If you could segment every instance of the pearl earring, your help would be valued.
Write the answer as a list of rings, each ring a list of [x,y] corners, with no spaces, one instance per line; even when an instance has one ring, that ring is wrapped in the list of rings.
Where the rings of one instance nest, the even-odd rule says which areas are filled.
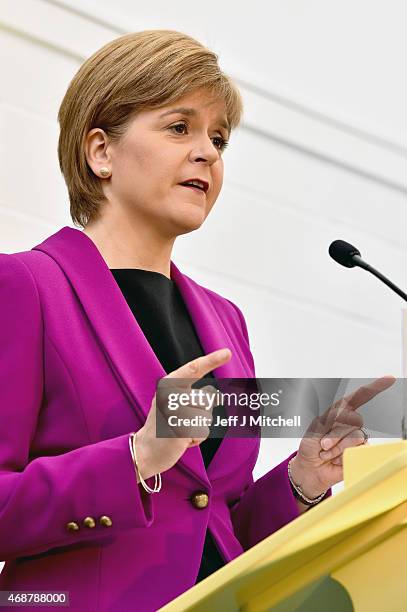
[[[101,167],[99,171],[102,177],[106,177],[110,176],[110,170],[106,167]]]

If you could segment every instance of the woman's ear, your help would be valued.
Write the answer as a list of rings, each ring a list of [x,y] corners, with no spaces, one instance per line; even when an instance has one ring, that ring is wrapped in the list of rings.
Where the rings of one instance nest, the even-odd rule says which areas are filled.
[[[111,168],[111,158],[108,149],[109,143],[109,139],[105,132],[100,128],[94,128],[88,132],[85,141],[85,155],[88,164],[96,176],[103,176],[100,172],[100,168]]]

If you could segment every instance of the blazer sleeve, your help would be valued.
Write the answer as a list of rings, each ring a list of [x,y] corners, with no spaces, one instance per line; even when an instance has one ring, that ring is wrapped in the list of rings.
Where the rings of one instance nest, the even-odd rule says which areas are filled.
[[[231,518],[235,534],[245,551],[264,539],[300,515],[296,500],[292,492],[288,474],[288,461],[297,454],[294,452],[278,465],[269,471],[255,482],[251,473],[237,501],[234,502],[230,509]],[[255,370],[253,357],[250,350],[250,344],[248,332],[244,317],[240,309],[232,303],[240,319],[243,334],[247,343],[247,350],[251,357],[252,369],[252,376],[255,377]],[[331,488],[325,495],[324,499],[331,495]]]
[[[43,400],[44,376],[44,354],[43,349],[44,327],[39,296],[35,281],[27,265],[12,254],[0,254],[0,560],[44,552],[53,547],[74,544],[84,541],[110,539],[116,530],[150,526],[154,519],[152,496],[145,493],[138,484],[128,442],[128,434],[91,444],[54,456],[40,456],[30,461],[30,445],[34,435]],[[95,517],[96,528],[83,527],[82,521],[87,516]],[[97,519],[104,515],[111,517],[112,527],[101,526]],[[78,531],[67,531],[67,524],[74,521],[81,527]]]

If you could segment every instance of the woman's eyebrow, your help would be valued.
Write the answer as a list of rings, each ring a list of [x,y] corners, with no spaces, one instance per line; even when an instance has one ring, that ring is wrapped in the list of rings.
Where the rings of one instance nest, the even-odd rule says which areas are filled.
[[[171,109],[159,115],[159,118],[172,114],[180,113],[181,114],[192,116],[197,116],[197,112],[194,108],[184,107],[180,107],[172,109]],[[218,124],[225,128],[228,132],[229,135],[230,133],[230,127],[227,121],[223,119],[220,119]]]

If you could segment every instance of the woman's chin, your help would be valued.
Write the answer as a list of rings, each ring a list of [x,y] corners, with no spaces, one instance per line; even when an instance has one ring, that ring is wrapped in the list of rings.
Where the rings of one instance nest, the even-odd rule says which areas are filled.
[[[189,211],[187,214],[180,215],[175,219],[173,219],[175,226],[176,224],[177,229],[180,234],[187,233],[199,229],[204,222],[205,218],[204,210],[202,209],[194,212]]]

